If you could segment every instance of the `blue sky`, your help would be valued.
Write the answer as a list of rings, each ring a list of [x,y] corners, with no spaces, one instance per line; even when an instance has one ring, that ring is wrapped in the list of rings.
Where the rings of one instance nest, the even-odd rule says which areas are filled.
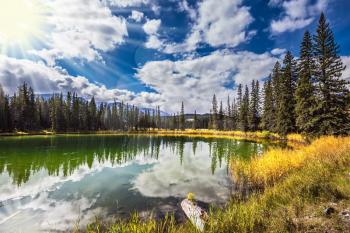
[[[19,16],[10,20],[1,19],[9,24],[0,26],[0,82],[7,93],[12,93],[21,82],[25,81],[32,85],[37,92],[44,93],[75,91],[88,98],[93,96],[101,101],[123,101],[146,107],[160,106],[164,111],[173,112],[178,111],[181,101],[185,101],[186,111],[207,112],[211,97],[215,92],[221,100],[226,102],[227,96],[234,97],[236,83],[249,84],[253,79],[262,80],[268,76],[274,63],[282,58],[286,50],[290,50],[294,55],[298,57],[300,41],[306,29],[314,34],[320,12],[324,11],[334,32],[336,40],[340,46],[344,62],[350,66],[350,33],[349,29],[350,17],[347,11],[350,7],[350,2],[345,0],[205,0],[201,1],[187,0],[59,0],[33,0],[28,11],[28,0],[1,0],[0,4],[10,9],[25,9],[16,12],[26,16],[23,22],[32,22],[30,33],[11,32],[13,38],[6,40],[4,34],[9,32],[8,26],[16,28],[12,23],[22,23]],[[346,70],[344,74],[345,79],[350,76],[350,71]]]

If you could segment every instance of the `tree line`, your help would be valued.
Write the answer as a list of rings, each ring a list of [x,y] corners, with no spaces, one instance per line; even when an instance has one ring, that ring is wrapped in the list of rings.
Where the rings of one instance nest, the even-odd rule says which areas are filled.
[[[215,93],[212,99],[212,106],[209,114],[199,115],[195,112],[191,115],[185,114],[184,105],[182,101],[180,112],[171,116],[161,116],[160,107],[153,109],[141,109],[136,106],[117,102],[97,104],[93,97],[88,101],[74,93],[69,92],[64,96],[60,94],[54,94],[48,99],[35,95],[33,89],[25,83],[19,87],[16,93],[11,97],[5,94],[0,85],[0,132],[11,132],[15,130],[21,130],[25,131],[49,129],[58,132],[71,131],[69,132],[104,130],[139,130],[151,128],[178,129],[182,130],[186,128],[205,128],[221,130],[235,130],[250,131],[265,130],[283,135],[295,132],[313,135],[337,134],[350,134],[350,100],[349,83],[340,77],[345,68],[339,55],[339,47],[335,42],[333,33],[323,13],[320,17],[315,35],[305,32],[300,47],[300,55],[298,59],[294,58],[291,52],[286,53],[282,63],[276,62],[269,77],[263,83],[262,89],[258,81],[253,80],[250,87],[239,84],[237,88],[237,95],[231,100],[228,96],[225,108],[222,101],[218,102]]]
[[[238,85],[237,96],[231,105],[229,97],[224,111],[222,101],[219,106],[215,95],[213,96],[211,113],[208,127],[215,129],[251,131],[262,130],[279,133],[281,135],[296,132],[312,135],[338,135],[350,133],[350,101],[349,82],[340,78],[345,68],[339,55],[339,47],[335,42],[333,33],[323,13],[320,17],[315,35],[311,35],[308,31],[305,32],[300,47],[300,55],[298,59],[294,58],[291,52],[286,53],[282,63],[276,62],[268,79],[264,81],[262,91],[258,81],[252,81],[251,87]]]
[[[0,132],[11,132],[15,130],[24,131],[44,130],[49,129],[56,132],[63,132],[67,131],[71,132],[103,130],[134,130],[160,127],[160,108],[158,107],[154,110],[147,109],[141,110],[136,106],[117,102],[96,104],[94,96],[88,101],[74,93],[69,92],[64,96],[62,94],[54,94],[48,99],[35,95],[33,89],[24,82],[12,97],[6,96],[0,84]]]

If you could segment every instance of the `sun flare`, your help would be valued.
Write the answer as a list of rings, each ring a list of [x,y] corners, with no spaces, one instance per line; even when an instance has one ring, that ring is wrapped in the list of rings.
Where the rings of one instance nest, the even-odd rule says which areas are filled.
[[[37,0],[0,0],[0,45],[5,47],[13,44],[17,44],[21,45],[28,44],[32,38],[37,37],[41,30],[41,26],[43,22],[42,10],[40,4]]]

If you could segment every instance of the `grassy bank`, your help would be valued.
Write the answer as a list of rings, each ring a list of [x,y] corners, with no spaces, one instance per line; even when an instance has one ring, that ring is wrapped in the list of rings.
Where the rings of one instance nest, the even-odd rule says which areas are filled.
[[[175,130],[153,129],[146,129],[148,130],[144,130],[116,131],[111,130],[101,131],[91,131],[69,132],[54,132],[46,130],[36,131],[23,132],[21,131],[5,133],[0,133],[0,136],[14,136],[47,135],[82,135],[86,134],[107,135],[134,134],[148,134],[166,136],[189,136],[196,137],[194,136],[203,137],[219,137],[235,139],[248,139],[256,141],[266,140],[273,141],[287,141],[290,143],[299,143],[303,144],[307,142],[306,138],[299,134],[291,134],[286,137],[282,137],[277,134],[266,131],[249,132],[237,131],[223,131],[219,130],[199,129],[195,130],[191,129],[181,130]]]
[[[350,137],[339,138],[331,137],[323,137],[306,146],[294,150],[286,149],[273,149],[259,157],[253,158],[250,162],[232,161],[231,171],[237,183],[243,182],[253,187],[259,187],[261,191],[254,193],[246,200],[237,199],[230,201],[224,209],[211,210],[206,232],[326,232],[350,232],[350,219],[343,217],[342,212],[350,209]],[[135,215],[128,221],[119,220],[113,223],[96,222],[91,224],[87,227],[87,232],[133,232],[137,233],[146,232],[198,232],[189,223],[177,225],[173,218],[169,217],[160,221],[150,219],[141,221],[139,216]],[[328,215],[324,214],[324,209],[331,206],[335,212]]]

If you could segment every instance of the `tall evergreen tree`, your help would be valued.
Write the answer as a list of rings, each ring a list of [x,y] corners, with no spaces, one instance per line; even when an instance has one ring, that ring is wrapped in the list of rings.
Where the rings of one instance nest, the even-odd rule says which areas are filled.
[[[253,79],[251,86],[251,96],[249,110],[249,127],[251,131],[257,131],[259,128],[260,119],[260,115],[259,110],[260,112],[259,99],[259,82],[254,80]]]
[[[173,130],[177,129],[177,118],[175,113],[174,112],[172,119],[172,128]]]
[[[156,124],[158,129],[162,128],[161,114],[160,110],[160,106],[157,106],[157,123]]]
[[[96,113],[97,109],[95,100],[94,96],[93,96],[90,101],[89,104],[88,110],[90,118],[89,130],[95,130],[96,128],[96,122],[97,118],[96,117]]]
[[[223,104],[221,100],[220,104],[219,113],[218,112],[217,123],[217,129],[222,130],[223,130],[224,117]]]
[[[298,79],[297,86],[295,94],[296,102],[296,124],[298,131],[307,134],[314,134],[317,129],[319,122],[319,117],[317,113],[317,107],[316,94],[313,82],[313,76],[315,72],[315,66],[312,51],[312,38],[309,32],[307,30],[304,35],[300,50],[300,57],[298,65]]]
[[[224,129],[229,130],[233,129],[232,128],[232,121],[233,119],[231,105],[229,95],[227,99],[227,104],[226,113],[224,119]]]
[[[272,109],[274,116],[274,117],[269,119],[273,120],[275,121],[270,124],[274,125],[273,132],[277,132],[278,131],[277,126],[277,110],[279,106],[280,94],[281,85],[282,75],[281,66],[279,62],[277,61],[274,66],[273,69],[271,77],[271,87],[273,100]]]
[[[215,93],[213,96],[212,103],[212,111],[211,122],[211,126],[209,126],[213,129],[217,129],[218,127],[218,106],[217,101]]]
[[[179,121],[179,128],[182,130],[186,129],[185,128],[185,117],[184,108],[184,104],[182,101],[181,105],[181,109]]]
[[[345,68],[339,55],[339,47],[334,40],[334,35],[323,13],[322,13],[319,19],[316,35],[313,37],[314,45],[313,47],[315,60],[315,77],[317,84],[317,90],[319,97],[317,100],[318,104],[318,114],[320,118],[319,120],[317,134],[321,135],[326,134],[340,134],[349,133],[350,129],[349,105],[350,99],[349,90],[347,86],[349,83],[341,78],[342,72]]]
[[[80,128],[79,121],[79,100],[77,96],[77,93],[73,93],[72,102],[72,111],[71,122],[71,126],[74,131],[76,131]]]
[[[282,78],[280,81],[279,96],[278,100],[277,117],[277,123],[276,121],[277,128],[277,132],[282,135],[287,135],[287,134],[295,131],[295,100],[294,95],[296,76],[297,75],[296,70],[296,63],[292,54],[288,51],[285,56],[283,63],[284,64]]]
[[[248,86],[245,86],[245,91],[240,105],[239,112],[239,121],[240,129],[243,131],[248,131],[249,129],[248,112],[249,114],[249,90]]]
[[[262,129],[273,132],[275,129],[275,116],[274,99],[273,88],[271,79],[268,80],[264,82],[264,97],[263,112],[261,122]]]
[[[232,129],[235,130],[238,128],[239,115],[238,106],[236,101],[236,97],[235,99],[234,97],[231,109],[232,113]]]
[[[6,123],[5,118],[6,120],[5,114],[6,116],[5,107],[5,94],[3,90],[1,83],[0,86],[0,132],[3,131],[7,131],[7,126],[5,125]]]
[[[193,129],[197,129],[197,120],[198,122],[197,115],[196,111],[195,109],[193,121],[193,126],[192,127]]]
[[[69,130],[71,129],[72,121],[72,97],[70,92],[67,92],[67,94],[65,104],[65,117],[68,131]]]

